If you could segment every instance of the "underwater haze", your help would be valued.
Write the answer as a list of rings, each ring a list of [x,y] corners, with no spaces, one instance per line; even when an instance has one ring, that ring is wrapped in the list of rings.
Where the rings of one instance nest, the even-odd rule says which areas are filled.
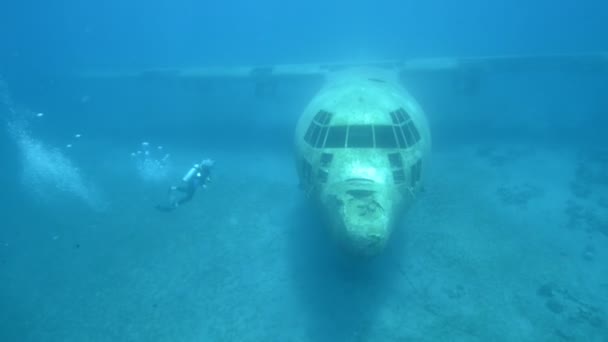
[[[0,341],[608,341],[608,9],[608,3],[599,0],[333,1],[141,1],[25,0],[0,2],[0,264]],[[300,115],[325,82],[319,77],[288,77],[269,82],[253,77],[182,77],[170,72],[144,72],[158,68],[221,68],[299,64],[365,63],[430,58],[471,58],[473,69],[423,70],[400,75],[400,84],[414,96],[428,117],[432,139],[432,153],[424,167],[424,191],[399,222],[386,250],[374,258],[359,258],[344,252],[333,242],[318,211],[300,188],[294,153],[294,131]],[[194,164],[208,158],[214,161],[209,181],[187,203],[174,207],[175,198],[185,195],[174,188]],[[115,72],[116,77],[83,77],[89,71]]]

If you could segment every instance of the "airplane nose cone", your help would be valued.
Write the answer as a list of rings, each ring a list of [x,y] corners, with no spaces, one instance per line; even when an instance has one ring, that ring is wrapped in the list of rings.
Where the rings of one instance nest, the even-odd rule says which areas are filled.
[[[345,205],[342,217],[342,221],[343,236],[348,249],[359,255],[372,256],[381,252],[387,244],[390,234],[391,233],[388,220],[381,205],[376,201],[364,202],[357,200],[353,200]]]
[[[385,247],[391,235],[393,222],[392,205],[389,197],[384,192],[366,189],[351,189],[334,195],[334,205],[329,207],[329,215],[332,220],[332,229],[337,240],[351,252],[357,255],[366,256],[378,255]]]

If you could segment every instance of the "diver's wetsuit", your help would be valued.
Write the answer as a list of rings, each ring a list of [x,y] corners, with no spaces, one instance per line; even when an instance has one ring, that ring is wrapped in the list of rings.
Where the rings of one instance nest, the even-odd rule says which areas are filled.
[[[172,187],[169,191],[170,198],[174,190],[176,190],[184,194],[181,198],[177,199],[171,199],[169,205],[157,205],[156,209],[161,210],[159,211],[169,212],[174,210],[181,205],[190,201],[193,197],[197,189],[201,186],[205,186],[209,180],[210,174],[210,169],[205,167],[204,167],[194,176],[187,182],[182,186]]]

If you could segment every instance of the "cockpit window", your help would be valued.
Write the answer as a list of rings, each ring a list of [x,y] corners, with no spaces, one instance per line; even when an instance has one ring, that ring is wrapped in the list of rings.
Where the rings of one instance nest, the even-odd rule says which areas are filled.
[[[320,166],[325,168],[329,167],[333,159],[333,154],[329,153],[323,153],[320,158]]]
[[[317,175],[317,179],[318,177],[319,182],[323,183],[327,182],[328,176],[328,171],[323,169],[319,169]]]
[[[329,148],[341,148],[345,147],[346,138],[347,126],[330,126],[327,138],[324,147]]]
[[[400,108],[390,113],[391,119],[395,126],[394,126],[397,139],[401,148],[407,148],[412,146],[418,142],[421,138],[421,137],[410,116],[403,108]]]
[[[395,125],[400,125],[410,120],[408,113],[402,108],[397,109],[397,110],[390,113],[391,117],[392,120]]]
[[[374,139],[373,135],[372,126],[364,125],[353,125],[348,127],[348,138],[347,147],[358,148],[374,148]]]
[[[395,153],[389,153],[388,156],[389,161],[392,168],[403,168],[403,162],[402,158],[401,153],[397,152]]]
[[[327,125],[331,119],[332,114],[326,111],[322,110],[316,114],[314,119],[318,124],[323,125]]]
[[[320,130],[320,132],[315,144],[314,143],[314,147],[319,148],[323,146],[324,145],[327,133],[329,127],[327,126],[323,126]]]
[[[404,138],[403,133],[400,126],[393,126],[394,132],[397,138],[398,143],[400,148],[405,149],[409,147],[411,145],[409,144],[408,144]]]
[[[389,113],[390,114],[393,125],[353,125],[349,126],[345,125],[331,126],[329,124],[332,118],[332,113],[322,110],[315,115],[305,134],[304,139],[309,145],[315,148],[369,148],[406,149],[415,145],[421,138],[420,134],[410,116],[402,107]]]
[[[329,126],[328,125],[331,119],[332,114],[326,111],[320,110],[315,116],[312,122],[308,128],[304,137],[304,140],[310,145],[317,148],[322,147],[325,141],[325,140]]]
[[[308,128],[304,137],[304,140],[309,143],[309,144],[314,145],[314,143],[318,137],[318,133],[319,127],[316,123],[312,123]]]
[[[394,170],[393,173],[393,177],[395,184],[399,184],[405,182],[405,174],[403,169],[398,169],[400,170]]]
[[[421,138],[419,133],[412,121],[409,121],[408,125],[409,129],[413,136],[416,142],[418,142],[420,139]]]
[[[411,166],[411,186],[413,187],[420,181],[421,175],[421,167],[422,161],[418,160],[415,164]]]
[[[326,153],[326,152],[321,154],[319,162],[319,168],[317,174],[317,178],[319,182],[323,183],[327,182],[329,170],[329,168],[333,160],[333,154],[331,153]]]
[[[387,155],[392,170],[393,178],[395,184],[399,184],[405,182],[405,173],[403,169],[403,160],[402,156],[400,152],[394,152]]]
[[[408,128],[408,125],[403,125],[405,126],[401,126],[400,129],[405,138],[405,140],[407,144],[408,148],[410,146],[413,146],[416,142],[412,134]]]
[[[398,148],[396,137],[392,126],[386,125],[380,126],[374,126],[375,144],[376,148]]]
[[[397,140],[395,137],[395,133],[392,126],[384,125],[382,126],[374,126],[374,135],[376,139],[376,147],[381,148],[395,148],[399,147],[397,144]]]
[[[405,149],[415,144],[415,139],[407,125],[403,127],[388,125],[378,125],[374,126],[370,125],[334,126],[328,126],[322,127],[314,123],[309,128],[305,136],[305,140],[312,146],[318,148],[342,148],[346,147],[353,148],[400,148]]]

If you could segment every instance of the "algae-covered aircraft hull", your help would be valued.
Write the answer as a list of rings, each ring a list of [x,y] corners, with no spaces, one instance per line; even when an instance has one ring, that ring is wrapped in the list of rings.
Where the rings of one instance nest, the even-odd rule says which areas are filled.
[[[371,255],[379,253],[387,243],[396,224],[405,210],[415,199],[422,186],[424,171],[431,144],[429,128],[424,112],[412,96],[399,85],[395,75],[379,69],[367,68],[354,68],[333,74],[304,111],[297,125],[295,137],[297,168],[301,186],[313,201],[319,205],[332,235],[340,244],[356,254]]]

